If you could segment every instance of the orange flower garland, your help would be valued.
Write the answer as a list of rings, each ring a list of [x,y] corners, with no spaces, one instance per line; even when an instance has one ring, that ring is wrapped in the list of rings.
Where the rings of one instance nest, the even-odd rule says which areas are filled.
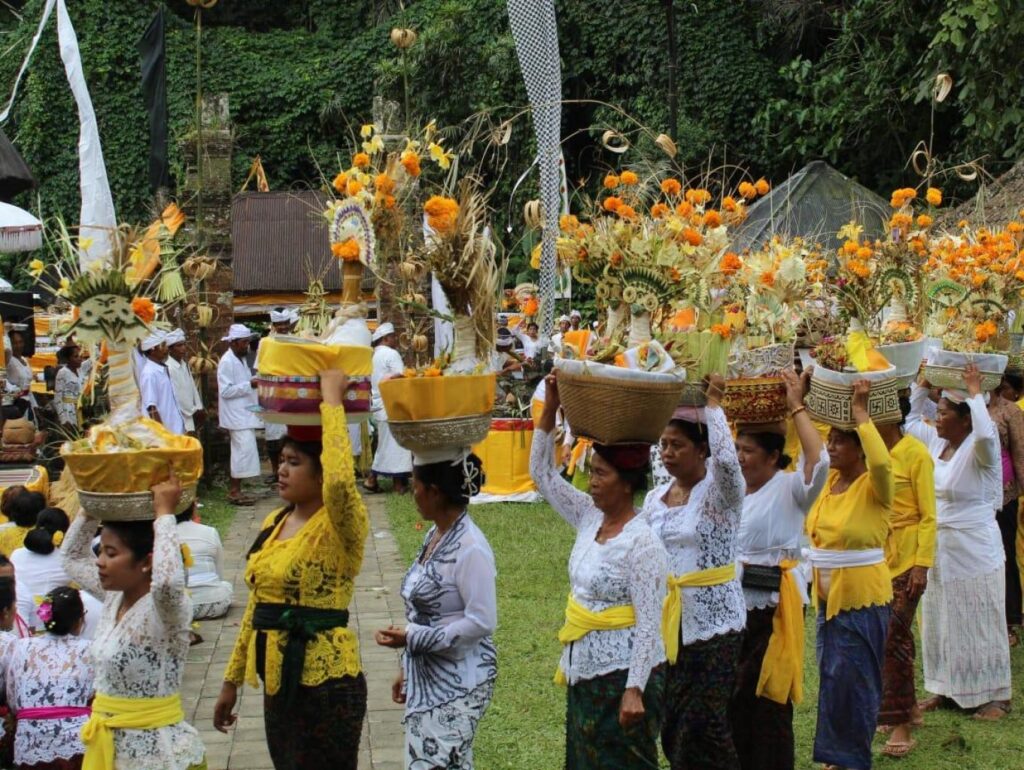
[[[156,308],[153,302],[149,298],[143,297],[134,297],[131,302],[131,307],[132,311],[139,319],[148,324],[154,321],[156,313]]]

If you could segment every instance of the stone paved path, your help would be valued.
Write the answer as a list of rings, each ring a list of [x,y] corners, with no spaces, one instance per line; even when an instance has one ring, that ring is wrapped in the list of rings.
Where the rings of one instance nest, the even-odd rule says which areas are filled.
[[[229,614],[224,619],[202,622],[200,632],[205,642],[192,648],[185,676],[183,695],[186,716],[199,730],[206,747],[209,770],[273,770],[266,747],[263,720],[262,692],[243,687],[238,706],[239,721],[234,731],[224,736],[212,728],[213,707],[221,687],[224,669],[232,651],[248,592],[244,584],[244,553],[252,543],[265,516],[279,503],[276,496],[261,500],[255,507],[239,508],[229,534],[224,538],[226,579],[235,584],[235,599]],[[383,496],[367,496],[365,500],[371,521],[362,572],[357,580],[349,626],[358,634],[363,666],[368,685],[368,712],[362,733],[359,766],[368,770],[400,770],[402,766],[403,736],[402,707],[390,701],[391,684],[398,669],[398,654],[373,643],[373,631],[392,622],[403,622],[403,608],[398,586],[406,566],[400,562],[396,544],[389,529]]]

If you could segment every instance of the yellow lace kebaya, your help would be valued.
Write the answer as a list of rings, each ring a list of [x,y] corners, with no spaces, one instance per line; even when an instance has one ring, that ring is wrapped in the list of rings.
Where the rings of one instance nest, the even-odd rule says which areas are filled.
[[[258,686],[257,650],[259,635],[266,636],[264,688],[271,696],[279,692],[287,632],[279,630],[254,631],[253,615],[256,604],[285,604],[328,610],[346,610],[354,592],[354,580],[361,568],[369,524],[366,510],[355,484],[354,467],[344,407],[321,404],[323,428],[323,488],[324,506],[292,537],[284,541],[276,539],[284,520],[279,509],[264,519],[263,528],[273,527],[273,531],[260,550],[250,556],[245,574],[250,593],[241,628],[224,679],[232,684]],[[319,633],[306,646],[301,682],[302,686],[317,686],[331,679],[358,675],[361,669],[356,635],[348,628],[336,627]]]

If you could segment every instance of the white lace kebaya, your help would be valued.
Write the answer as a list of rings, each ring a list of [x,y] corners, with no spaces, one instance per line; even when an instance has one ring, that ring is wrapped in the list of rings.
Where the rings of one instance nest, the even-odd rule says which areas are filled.
[[[118,622],[117,615],[122,599],[122,592],[105,592],[100,584],[91,544],[99,523],[81,512],[69,529],[62,548],[66,571],[82,588],[104,602],[103,613],[90,649],[90,657],[95,673],[95,692],[119,697],[134,698],[165,697],[180,693],[188,651],[192,612],[191,602],[185,591],[185,576],[174,516],[161,516],[156,521],[151,590],[128,610]],[[184,721],[170,726],[148,730],[118,729],[113,732],[117,770],[185,770],[204,761],[204,747],[195,728]]]
[[[783,559],[800,559],[801,539],[807,514],[823,488],[828,476],[829,458],[827,451],[823,449],[811,472],[811,482],[806,482],[807,458],[801,454],[797,470],[792,473],[779,471],[758,490],[745,496],[737,544],[739,563],[777,567]],[[778,604],[778,592],[743,587],[747,610],[767,608]]]
[[[634,626],[624,629],[591,631],[577,641],[564,646],[560,665],[570,685],[621,670],[628,670],[626,686],[644,689],[651,671],[666,659],[660,628],[662,604],[666,593],[666,556],[663,548],[639,514],[630,520],[618,535],[602,544],[595,541],[604,516],[588,494],[575,488],[558,474],[554,462],[554,441],[552,435],[538,429],[534,433],[530,466],[533,480],[548,503],[578,534],[568,562],[571,591],[577,602],[589,610],[599,612],[613,606],[633,605],[636,620]]]
[[[89,641],[73,635],[60,636],[46,634],[19,640],[12,646],[6,680],[7,702],[10,709],[18,715],[15,737],[15,765],[20,766],[44,765],[59,759],[70,760],[85,753],[80,731],[88,718],[86,714],[53,719],[25,719],[23,713],[27,709],[89,706],[94,691],[92,666],[88,663]]]
[[[668,507],[665,498],[673,482],[660,485],[647,494],[642,515],[667,550],[670,575],[681,575],[727,565],[736,561],[737,537],[743,508],[745,485],[734,444],[724,412],[718,407],[705,408],[710,449],[706,477],[691,489],[688,502],[684,506]],[[746,606],[739,578],[723,584],[694,588],[683,588],[682,645],[708,640],[715,636],[743,630],[746,622]]]

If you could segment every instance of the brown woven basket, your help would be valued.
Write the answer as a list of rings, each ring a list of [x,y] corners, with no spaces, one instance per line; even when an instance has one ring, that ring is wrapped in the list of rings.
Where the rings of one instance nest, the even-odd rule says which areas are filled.
[[[787,420],[788,410],[785,382],[779,377],[759,377],[757,378],[739,378],[726,381],[722,403],[722,407],[730,421],[742,424],[760,424],[775,423]]]
[[[653,443],[659,440],[662,432],[679,402],[684,382],[648,382],[607,378],[558,371],[558,389],[567,421],[576,436],[590,439],[600,444]]]

